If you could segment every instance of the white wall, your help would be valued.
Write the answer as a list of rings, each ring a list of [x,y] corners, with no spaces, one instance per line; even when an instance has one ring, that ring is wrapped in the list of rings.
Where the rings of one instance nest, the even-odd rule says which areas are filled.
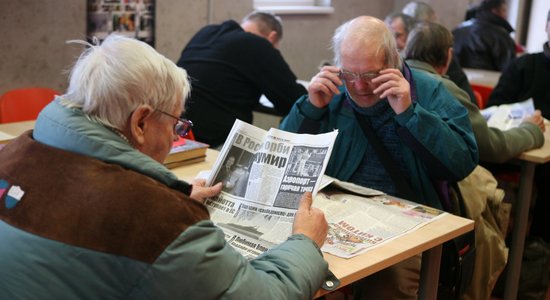
[[[527,40],[526,49],[528,53],[538,52],[542,52],[542,46],[544,42],[548,41],[548,37],[545,30],[548,12],[550,9],[550,1],[546,0],[533,0],[531,9],[531,13],[529,23],[529,30],[527,36]]]

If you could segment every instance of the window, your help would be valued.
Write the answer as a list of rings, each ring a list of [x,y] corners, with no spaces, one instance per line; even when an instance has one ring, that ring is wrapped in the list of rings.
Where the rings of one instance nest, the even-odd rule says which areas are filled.
[[[272,12],[276,14],[328,14],[333,13],[334,9],[331,5],[331,0],[254,0],[254,8],[257,10],[263,10]]]

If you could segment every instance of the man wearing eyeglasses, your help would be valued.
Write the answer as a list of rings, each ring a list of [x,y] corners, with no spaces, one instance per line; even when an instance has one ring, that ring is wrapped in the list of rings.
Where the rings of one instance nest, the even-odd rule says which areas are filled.
[[[333,46],[335,66],[325,66],[310,82],[307,95],[299,99],[281,125],[282,129],[297,132],[320,133],[338,129],[339,133],[325,173],[341,180],[380,190],[388,194],[399,196],[437,208],[443,208],[433,183],[434,179],[456,181],[467,176],[476,166],[478,159],[477,147],[466,110],[437,80],[409,68],[403,63],[397,51],[393,35],[381,20],[364,16],[348,21],[337,29],[333,37]],[[367,278],[363,285],[372,288],[358,288],[357,292],[372,299],[416,299],[417,295],[420,261],[416,257]],[[387,154],[414,198],[405,196],[406,192],[392,177],[379,152]],[[379,140],[384,151],[375,151],[375,140]],[[362,123],[371,126],[362,128]],[[375,138],[367,137],[372,132]]]
[[[204,198],[217,195],[223,186],[204,187],[201,182],[191,185],[180,180],[162,164],[176,139],[186,134],[192,123],[179,118],[190,89],[187,73],[145,43],[118,35],[111,35],[100,45],[88,44],[72,70],[68,91],[48,105],[39,115],[34,130],[24,134],[0,149],[0,299],[297,299],[312,298],[329,271],[319,249],[326,238],[328,226],[322,211],[311,207],[311,194],[304,195],[293,224],[293,235],[267,253],[249,261],[225,241],[223,231],[210,221]]]

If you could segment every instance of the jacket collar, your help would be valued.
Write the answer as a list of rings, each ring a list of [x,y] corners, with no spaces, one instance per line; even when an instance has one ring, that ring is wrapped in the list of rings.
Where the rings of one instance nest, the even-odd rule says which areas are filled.
[[[104,126],[88,117],[81,109],[64,107],[60,102],[62,98],[58,97],[53,101],[38,115],[33,134],[33,138],[37,141],[56,148],[92,157],[108,163],[117,164],[145,175],[163,183],[168,186],[188,194],[192,191],[190,185],[180,180],[163,165],[135,149],[127,142],[115,133]]]
[[[507,20],[489,11],[481,11],[476,14],[476,19],[482,22],[487,22],[493,24],[502,28],[508,32],[509,33],[513,32],[514,30]]]
[[[425,62],[417,60],[412,59],[408,59],[407,61],[406,59],[407,64],[412,68],[417,69],[428,72],[428,73],[435,74],[439,75],[435,69],[429,64]]]

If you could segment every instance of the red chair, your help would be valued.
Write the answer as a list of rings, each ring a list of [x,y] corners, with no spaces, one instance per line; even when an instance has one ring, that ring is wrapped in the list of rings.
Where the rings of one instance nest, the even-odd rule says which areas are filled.
[[[55,95],[59,95],[61,93],[49,88],[44,88],[36,87],[34,88],[24,88],[11,90],[0,96],[0,123],[7,123],[31,120],[35,120],[42,109],[54,99]]]
[[[474,92],[478,92],[481,96],[481,102],[482,103],[478,102],[478,105],[480,109],[484,109],[493,89],[493,87],[471,83],[471,86]]]
[[[473,90],[473,93],[475,97],[476,102],[479,108],[482,109],[482,106],[484,106],[484,102],[481,93],[475,90]]]

